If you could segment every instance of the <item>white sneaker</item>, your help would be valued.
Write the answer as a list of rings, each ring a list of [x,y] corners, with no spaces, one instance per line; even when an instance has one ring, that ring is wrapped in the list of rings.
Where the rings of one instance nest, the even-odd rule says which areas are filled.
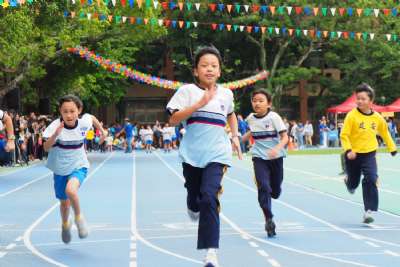
[[[371,210],[367,210],[364,214],[363,219],[363,223],[369,224],[373,222],[374,222],[374,218],[372,217],[372,213],[373,214]]]
[[[88,228],[87,223],[83,215],[81,215],[79,221],[75,220],[76,227],[77,226],[79,238],[81,238],[82,239],[87,237],[88,235]]]
[[[199,220],[200,212],[195,212],[191,210],[188,207],[187,212],[189,217],[192,222],[197,222]]]
[[[65,228],[63,224],[62,227],[62,232],[61,230],[62,241],[66,244],[70,243],[71,239],[71,230],[72,224],[71,220],[68,220],[68,226],[66,227]]]
[[[217,256],[217,249],[215,249],[209,248],[211,249],[207,249],[207,253],[204,262],[204,267],[219,267]]]

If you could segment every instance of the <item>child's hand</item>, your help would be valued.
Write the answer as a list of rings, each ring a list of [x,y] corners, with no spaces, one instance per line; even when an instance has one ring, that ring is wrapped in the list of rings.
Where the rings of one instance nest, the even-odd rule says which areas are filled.
[[[14,140],[10,139],[7,141],[7,143],[5,147],[5,151],[8,152],[15,150],[15,144]]]
[[[54,135],[56,137],[60,135],[64,127],[64,122],[61,122],[59,126],[57,128]]]
[[[267,154],[270,159],[275,159],[279,154],[279,153],[278,149],[274,148],[270,149],[272,150],[269,150]]]
[[[349,160],[353,160],[356,159],[357,156],[356,153],[355,153],[352,151],[351,151],[347,153],[347,157]]]
[[[200,107],[202,107],[208,104],[213,98],[216,94],[216,90],[212,90],[206,89],[204,92],[204,94],[200,101],[198,103]]]
[[[243,158],[241,149],[239,140],[238,136],[236,136],[232,138],[232,145],[234,152],[237,152],[238,154],[239,161],[240,160],[244,159]]]

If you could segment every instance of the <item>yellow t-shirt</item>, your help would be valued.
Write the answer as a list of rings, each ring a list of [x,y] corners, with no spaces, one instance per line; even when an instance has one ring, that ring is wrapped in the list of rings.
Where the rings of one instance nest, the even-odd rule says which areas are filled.
[[[93,140],[94,138],[94,130],[90,130],[87,132],[86,139],[89,140]]]
[[[392,152],[398,150],[389,132],[387,124],[384,118],[379,113],[375,112],[368,114],[364,114],[356,108],[346,115],[343,128],[340,135],[342,146],[345,151],[350,150],[356,153],[368,153],[377,150],[378,146],[377,135],[381,136],[388,148],[389,152]]]

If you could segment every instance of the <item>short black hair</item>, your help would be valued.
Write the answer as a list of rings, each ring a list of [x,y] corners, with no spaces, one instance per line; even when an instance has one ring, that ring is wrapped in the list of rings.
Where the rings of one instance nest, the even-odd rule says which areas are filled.
[[[369,85],[367,83],[363,83],[359,85],[356,87],[355,94],[363,92],[367,93],[367,94],[370,99],[370,100],[374,100],[375,96],[375,92],[373,88]]]
[[[222,58],[220,53],[217,48],[216,48],[213,46],[202,46],[197,49],[194,56],[194,68],[197,68],[200,60],[201,58],[202,57],[207,54],[211,54],[217,57],[220,65],[220,68],[222,68]]]
[[[255,95],[259,94],[263,94],[267,99],[268,103],[271,103],[272,102],[272,98],[271,94],[264,89],[257,89],[253,91],[251,95],[251,99],[253,99]]]
[[[66,102],[74,102],[78,109],[82,109],[83,107],[83,103],[79,97],[75,96],[76,95],[68,94],[70,95],[66,95],[60,98],[58,102],[59,104],[59,108],[61,108],[62,104]]]

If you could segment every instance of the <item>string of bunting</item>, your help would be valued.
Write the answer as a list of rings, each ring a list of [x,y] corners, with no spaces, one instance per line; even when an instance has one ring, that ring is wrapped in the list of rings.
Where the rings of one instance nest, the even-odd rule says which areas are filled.
[[[282,27],[277,27],[257,25],[244,25],[220,23],[214,23],[168,19],[154,18],[148,18],[125,16],[117,15],[117,16],[106,14],[80,12],[77,16],[82,19],[114,22],[118,24],[145,25],[157,26],[176,29],[186,29],[197,28],[200,26],[204,26],[209,28],[214,31],[225,31],[240,32],[269,34],[271,36],[307,37],[309,38],[339,40],[364,40],[362,41],[374,40],[380,38],[385,41],[392,42],[396,42],[400,41],[399,35],[390,33],[384,34],[378,34],[370,32],[338,31],[340,30],[331,31],[314,28],[312,29],[306,29]],[[64,17],[73,18],[77,17],[76,11],[64,11]]]
[[[205,3],[182,1],[175,2],[173,1],[166,1],[160,2],[156,0],[83,0],[71,0],[72,4],[80,3],[82,5],[93,5],[97,3],[97,6],[106,5],[136,8],[150,8],[168,10],[174,10],[179,9],[181,12],[185,10],[190,11],[194,10],[199,11],[202,9],[207,9],[213,12],[220,11],[218,12],[237,13],[243,12],[250,13],[259,13],[267,15],[290,15],[321,16],[359,16],[373,16],[377,17],[380,15],[397,17],[400,10],[397,8],[372,8],[350,7],[331,7],[309,6],[289,6],[285,5],[279,6],[274,5],[244,4],[232,3],[228,4],[222,3]]]
[[[0,0],[0,7],[4,8],[13,7],[18,7],[27,4],[31,4],[35,1],[33,0]]]
[[[84,47],[79,46],[67,49],[69,53],[75,54],[88,61],[92,62],[96,65],[111,72],[119,74],[123,76],[139,82],[159,87],[166,89],[171,89],[175,90],[185,84],[183,82],[167,80],[162,78],[150,75],[128,67],[125,65],[114,62],[112,60],[104,58],[101,56],[91,51]],[[253,84],[259,81],[267,79],[268,75],[268,71],[262,71],[257,74],[248,78],[222,84],[226,88],[228,88],[232,90],[242,88]]]

